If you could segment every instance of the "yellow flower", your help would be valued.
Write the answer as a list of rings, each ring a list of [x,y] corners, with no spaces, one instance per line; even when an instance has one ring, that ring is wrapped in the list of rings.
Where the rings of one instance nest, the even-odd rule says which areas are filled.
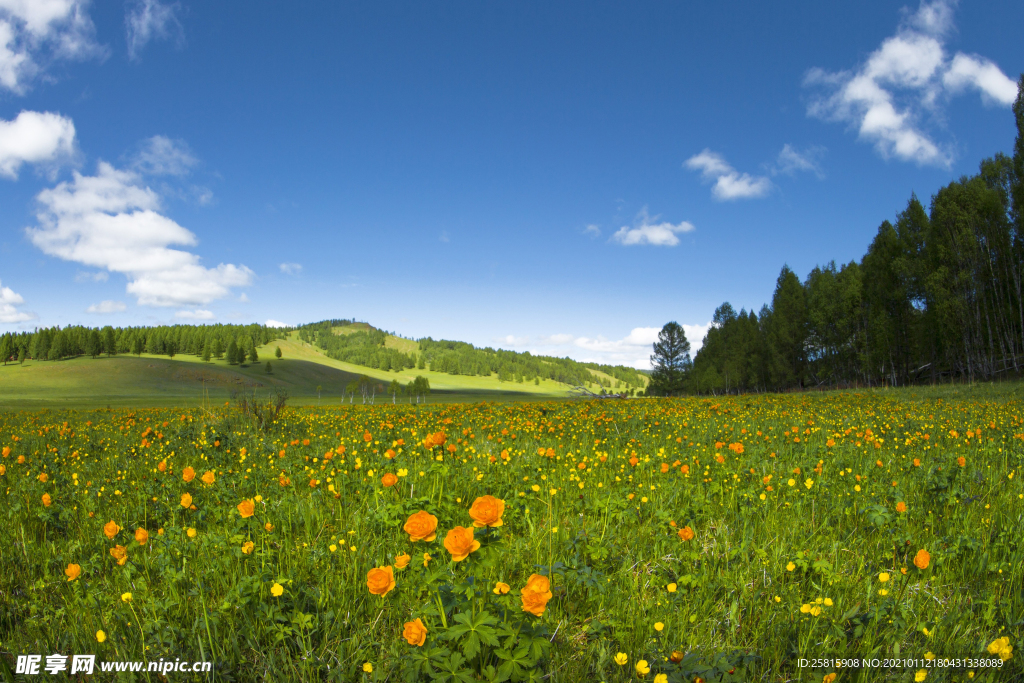
[[[654,679],[654,683],[668,683],[668,679],[666,674],[662,673],[663,674],[657,674]]]
[[[271,588],[271,594],[275,597],[279,597],[283,594],[284,590],[283,586],[280,584],[275,582]]]
[[[824,605],[829,607],[833,606],[833,602],[831,598],[825,598],[823,602],[824,602]]]
[[[988,645],[987,650],[990,654],[998,655],[1002,661],[1007,661],[1012,658],[1012,652],[1013,648],[1010,644],[1008,637],[1003,637],[993,641],[993,642]]]
[[[878,578],[881,583],[885,583],[889,581],[891,576],[887,573],[883,572],[884,573],[880,573]]]
[[[661,632],[664,628],[664,624],[661,622],[656,622],[654,625],[654,629],[659,632]]]
[[[802,613],[808,613],[812,610],[810,605],[805,603],[801,606],[800,611]]]
[[[677,584],[675,583],[671,583],[667,585],[667,591],[671,593],[673,593],[677,591]]]
[[[787,485],[791,487],[795,486],[797,484],[796,483],[795,479],[791,478],[787,481]]]
[[[927,671],[923,669],[916,671],[914,679],[915,683],[919,683],[923,681],[927,678]]]
[[[499,581],[496,584],[493,592],[498,595],[507,594],[511,587],[507,584]]]
[[[187,534],[189,538],[195,538],[197,534],[197,532],[195,528],[188,528],[187,530]]]
[[[252,553],[254,549],[254,543],[250,541],[246,541],[241,548],[242,552],[247,555]]]
[[[628,660],[628,656],[624,653],[620,652],[614,656],[614,662],[620,666],[622,666],[626,664]]]
[[[131,602],[133,598],[132,597],[132,593],[130,592],[126,592],[121,595],[121,600],[126,603]]]
[[[927,652],[924,656],[925,659],[930,661],[935,659],[935,655],[931,652]]]
[[[74,581],[78,579],[81,573],[81,568],[79,564],[70,563],[65,570],[65,573],[67,577],[67,581]]]
[[[331,544],[329,547],[330,552],[334,553],[337,549],[337,545],[335,544]]]
[[[789,562],[786,566],[786,570],[791,572],[795,570],[796,566],[793,562]]]
[[[423,553],[423,567],[427,567],[429,563],[432,559],[431,555],[428,553]]]
[[[365,662],[362,668],[364,672],[368,673],[372,673],[373,671],[373,666],[371,662]]]
[[[104,643],[107,637],[106,634],[103,630],[98,630],[95,635],[96,639],[99,643]]]
[[[808,478],[804,483],[805,487],[809,490],[811,489],[814,483],[812,479]]]
[[[880,589],[879,591],[879,595],[884,596],[886,596],[889,592],[889,590],[887,589]]]
[[[646,660],[641,659],[636,663],[635,668],[638,675],[643,676],[650,672],[650,666]]]

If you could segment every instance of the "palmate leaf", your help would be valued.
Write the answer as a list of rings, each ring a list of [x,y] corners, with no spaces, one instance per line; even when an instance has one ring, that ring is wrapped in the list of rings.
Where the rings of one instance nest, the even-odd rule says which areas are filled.
[[[462,648],[463,652],[467,658],[473,658],[480,652],[481,642],[495,648],[499,643],[496,630],[494,626],[499,623],[497,619],[484,610],[472,616],[464,613],[456,614],[453,620],[458,623],[449,629],[446,638],[453,640],[460,639],[466,636]]]

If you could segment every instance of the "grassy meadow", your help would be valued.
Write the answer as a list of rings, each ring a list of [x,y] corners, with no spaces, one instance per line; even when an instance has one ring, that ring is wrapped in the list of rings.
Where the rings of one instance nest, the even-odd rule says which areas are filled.
[[[540,384],[499,382],[496,377],[459,376],[422,370],[409,370],[398,373],[377,370],[330,359],[313,346],[298,341],[294,336],[258,347],[259,362],[242,366],[229,364],[223,359],[206,362],[195,356],[184,354],[174,356],[142,354],[92,358],[83,356],[57,361],[28,360],[0,365],[0,409],[28,410],[70,408],[207,406],[210,402],[223,403],[236,391],[249,388],[265,395],[278,388],[288,392],[290,405],[325,406],[351,400],[343,396],[348,383],[364,374],[386,387],[396,379],[405,386],[419,374],[429,379],[432,391],[428,402],[458,402],[488,400],[541,400],[566,396],[566,386],[544,379]],[[387,343],[396,347],[416,343],[390,336]],[[392,400],[388,394],[376,394],[375,403]],[[282,348],[283,359],[275,358],[275,347]],[[271,362],[271,374],[264,371],[267,360]]]
[[[649,681],[1020,680],[1018,648],[1024,616],[1022,545],[1024,412],[1009,385],[1001,389],[958,389],[690,399],[287,408],[263,429],[234,407],[0,413],[0,534],[0,648],[11,665],[18,654],[93,653],[101,660],[191,659],[215,661],[214,681],[553,680]],[[900,666],[850,669],[812,660],[826,657],[897,658]],[[966,668],[939,667],[946,657],[974,658]],[[134,680],[165,680],[140,673]]]

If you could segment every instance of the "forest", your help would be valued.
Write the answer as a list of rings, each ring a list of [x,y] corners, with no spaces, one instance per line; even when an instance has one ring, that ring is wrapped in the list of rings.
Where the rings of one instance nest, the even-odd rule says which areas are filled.
[[[859,386],[899,386],[956,379],[971,381],[1018,376],[1024,365],[1024,79],[1022,75],[1013,109],[1017,136],[1011,157],[1001,153],[980,162],[978,173],[957,179],[936,192],[927,206],[914,194],[893,222],[883,220],[861,260],[838,265],[833,261],[814,267],[802,282],[789,266],[782,266],[771,301],[758,311],[736,310],[726,301],[714,313],[713,323],[691,365],[687,355],[654,372],[653,394],[699,393],[711,394]]]
[[[646,383],[642,373],[632,368],[574,361],[568,358],[556,358],[491,348],[478,348],[469,343],[425,338],[418,340],[415,351],[404,352],[385,346],[388,333],[374,328],[338,335],[336,328],[355,324],[349,320],[328,320],[303,326],[298,329],[299,338],[320,348],[331,358],[371,368],[397,371],[414,368],[457,375],[496,376],[503,382],[535,382],[541,379],[549,379],[572,385],[596,385],[606,390],[634,390],[643,388]],[[593,372],[599,372],[614,379],[599,376]]]

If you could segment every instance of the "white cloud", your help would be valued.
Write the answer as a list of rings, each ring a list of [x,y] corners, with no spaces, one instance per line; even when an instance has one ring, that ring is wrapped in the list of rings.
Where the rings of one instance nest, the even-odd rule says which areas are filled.
[[[123,302],[110,300],[105,300],[100,303],[92,305],[87,308],[87,313],[102,314],[107,314],[119,312],[126,310],[126,306]]]
[[[812,172],[821,179],[825,176],[817,159],[825,153],[824,147],[811,147],[801,152],[787,143],[780,152],[771,170],[774,175],[780,174],[793,175],[798,171]]]
[[[598,225],[593,224],[589,224],[584,228],[583,232],[593,237],[598,237],[602,234],[600,229]]]
[[[106,51],[94,42],[94,26],[85,11],[88,0],[0,0],[0,87],[18,94],[25,92],[31,80],[45,70],[49,63],[59,60],[76,60],[105,55]]]
[[[819,87],[826,94],[813,98],[808,109],[810,116],[846,123],[856,128],[861,139],[873,143],[880,156],[915,162],[920,165],[949,166],[952,156],[946,145],[936,143],[924,129],[925,116],[939,117],[944,100],[971,87],[980,91],[985,102],[1009,106],[1016,96],[1017,86],[992,62],[982,57],[958,53],[949,61],[944,46],[945,36],[953,29],[952,16],[955,3],[950,0],[922,1],[917,12],[900,25],[895,35],[887,39],[857,69],[831,73],[816,67],[806,74],[805,85]]]
[[[679,242],[678,234],[686,233],[696,230],[694,226],[685,220],[675,225],[669,222],[656,222],[659,217],[649,217],[645,208],[638,215],[633,227],[623,226],[611,236],[611,240],[626,246],[641,245],[668,246],[676,246]]]
[[[50,112],[21,111],[16,118],[10,121],[0,120],[0,175],[15,180],[22,164],[56,164],[71,157],[74,153],[75,129],[72,119]]]
[[[86,271],[80,271],[75,274],[74,281],[77,282],[106,282],[109,278],[109,274],[105,271],[88,272]]]
[[[173,140],[163,135],[156,135],[144,141],[139,150],[132,161],[132,169],[147,175],[165,175],[182,176],[187,175],[198,162],[188,146],[183,140]]]
[[[740,173],[725,161],[721,155],[705,148],[702,152],[688,159],[684,165],[691,170],[700,170],[704,179],[715,181],[712,191],[713,198],[723,201],[730,201],[740,199],[760,198],[768,194],[772,187],[771,181],[767,177],[759,176],[753,176],[747,173]]]
[[[25,229],[29,239],[46,254],[85,265],[124,274],[128,277],[127,292],[136,296],[139,304],[154,306],[199,306],[229,295],[231,288],[249,285],[254,274],[247,267],[223,263],[213,268],[201,266],[199,256],[171,245],[194,246],[198,241],[193,233],[161,214],[159,197],[153,190],[142,185],[137,174],[99,162],[96,176],[84,176],[75,171],[74,180],[43,191],[37,197],[40,207],[37,215],[39,227]]]
[[[296,263],[281,263],[279,266],[280,271],[285,274],[290,275],[296,275],[302,272],[303,268],[302,264]]]
[[[215,318],[214,313],[208,310],[200,309],[194,310],[180,310],[175,313],[175,318],[190,320],[211,320]]]
[[[283,322],[272,319],[269,319],[263,324],[267,327],[277,328],[281,328],[290,327],[288,324]]]
[[[138,0],[127,11],[125,18],[129,59],[137,60],[142,49],[153,39],[174,37],[179,45],[183,42],[184,36],[181,24],[176,15],[180,8],[178,3],[163,4],[157,0]]]
[[[24,303],[23,297],[7,287],[0,285],[0,324],[9,324],[23,322],[36,318],[35,314],[30,313],[18,310],[16,307]]]
[[[250,301],[246,293],[243,292],[239,297],[239,301],[244,303],[248,303]]]
[[[650,369],[650,356],[662,327],[636,327],[622,339],[612,340],[599,336],[593,338],[563,333],[541,337],[534,341],[529,338],[510,335],[496,341],[503,346],[540,355],[560,357],[568,356],[582,362],[592,362],[614,365],[622,365],[644,369]],[[691,346],[691,356],[696,354],[711,323],[701,325],[682,325]]]

